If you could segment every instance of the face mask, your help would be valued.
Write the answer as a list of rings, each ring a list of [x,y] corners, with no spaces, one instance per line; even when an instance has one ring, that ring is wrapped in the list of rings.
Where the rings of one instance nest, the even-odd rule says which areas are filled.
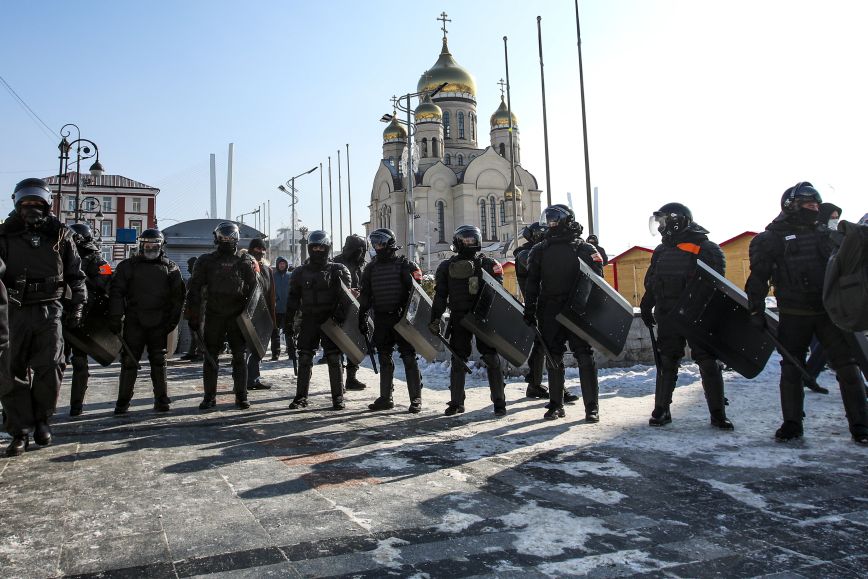
[[[796,220],[800,223],[807,225],[812,225],[817,222],[818,214],[818,210],[813,210],[803,207],[798,209],[796,216]]]
[[[45,211],[39,207],[29,206],[19,208],[19,214],[21,218],[28,227],[37,227],[43,223],[45,219]]]
[[[154,260],[159,258],[161,251],[159,248],[145,248],[143,251],[143,256],[148,260]]]
[[[839,218],[834,218],[836,219],[830,219],[828,222],[828,228],[831,230],[836,231],[838,227],[838,224],[840,220]]]
[[[459,249],[458,254],[460,256],[467,259],[471,259],[474,258],[477,252],[475,248],[463,247]]]
[[[219,254],[220,253],[226,255],[234,254],[236,251],[236,247],[237,247],[235,243],[224,241],[222,241],[217,244]]]
[[[322,251],[323,252],[315,251],[310,251],[310,260],[312,264],[319,265],[323,265],[326,263],[328,256],[328,252]]]
[[[381,257],[386,258],[393,256],[395,252],[392,248],[385,247],[385,248],[376,249],[375,252],[376,255]]]

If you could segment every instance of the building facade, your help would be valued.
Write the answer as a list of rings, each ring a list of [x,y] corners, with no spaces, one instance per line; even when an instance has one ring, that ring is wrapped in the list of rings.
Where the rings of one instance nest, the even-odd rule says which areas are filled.
[[[409,240],[408,221],[413,217],[416,243],[416,261],[427,271],[433,271],[439,262],[449,257],[453,230],[461,225],[470,224],[481,228],[485,253],[501,261],[513,246],[516,224],[519,234],[525,223],[536,220],[541,212],[539,187],[536,178],[520,164],[521,155],[518,122],[514,113],[510,116],[503,96],[488,120],[488,144],[479,145],[485,126],[477,114],[477,88],[473,76],[457,63],[449,51],[445,29],[441,52],[435,64],[421,76],[416,89],[421,95],[413,112],[414,123],[408,128],[394,115],[383,133],[383,155],[372,185],[367,232],[383,227],[392,229],[406,250]],[[510,125],[512,125],[515,162],[515,186],[511,181]],[[407,197],[408,177],[405,173],[413,173],[413,206]],[[408,170],[408,141],[412,146],[412,156],[417,159],[415,170]]]

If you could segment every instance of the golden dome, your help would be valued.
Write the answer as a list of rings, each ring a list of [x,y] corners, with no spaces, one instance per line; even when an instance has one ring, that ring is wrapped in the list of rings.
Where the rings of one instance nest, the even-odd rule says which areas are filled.
[[[415,119],[417,123],[424,122],[442,122],[442,109],[431,100],[430,96],[427,93],[423,98],[421,103],[415,108]]]
[[[395,110],[393,112],[393,116],[392,120],[383,132],[383,138],[384,142],[399,140],[406,140],[407,136],[407,133],[405,129],[398,121]]]
[[[449,51],[446,38],[444,37],[440,56],[437,61],[420,79],[417,86],[417,92],[432,91],[442,84],[447,83],[440,93],[464,93],[475,99],[476,93],[476,85],[473,76],[465,69],[456,63]]]
[[[521,188],[515,185],[512,179],[504,192],[504,199],[511,202],[515,194],[516,200],[520,201],[522,197],[522,192]]]
[[[502,95],[500,105],[493,115],[490,116],[490,123],[491,129],[509,128],[510,124],[509,120],[510,114],[503,96]],[[512,125],[516,130],[518,127],[518,123],[516,115],[513,112],[512,117]]]

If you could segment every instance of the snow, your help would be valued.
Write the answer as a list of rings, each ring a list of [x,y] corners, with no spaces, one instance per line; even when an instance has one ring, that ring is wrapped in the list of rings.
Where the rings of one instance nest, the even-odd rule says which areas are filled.
[[[579,559],[570,559],[553,563],[546,563],[538,566],[537,570],[546,575],[552,577],[586,575],[595,570],[600,571],[600,568],[611,567],[620,567],[632,573],[640,573],[655,570],[665,566],[663,563],[652,558],[647,553],[637,550],[626,550],[590,556]]]
[[[723,492],[732,498],[749,506],[759,509],[763,509],[767,507],[767,503],[761,496],[742,485],[726,483],[720,481],[705,479],[699,479],[714,488]]]
[[[462,531],[474,524],[484,520],[482,517],[468,513],[464,513],[450,509],[443,517],[443,522],[436,526],[437,530],[442,532],[457,533]]]
[[[563,483],[559,483],[551,487],[555,492],[562,492],[570,495],[581,496],[602,504],[611,505],[616,504],[628,496],[616,491],[605,490],[586,485],[582,485]]]
[[[618,459],[610,457],[606,457],[600,462],[595,462],[583,460],[573,460],[572,457],[575,453],[566,453],[559,458],[561,462],[530,462],[529,466],[537,468],[559,470],[576,477],[581,477],[591,474],[599,476],[626,478],[630,478],[639,477],[640,475],[622,464]],[[582,456],[588,456],[587,451]]]
[[[400,551],[397,547],[410,544],[409,542],[395,537],[391,537],[378,541],[378,545],[371,553],[373,560],[377,563],[384,566],[396,569],[402,567]]]
[[[513,546],[520,553],[544,557],[561,555],[565,549],[583,549],[586,541],[593,535],[609,535],[616,534],[605,526],[601,519],[594,517],[578,517],[568,512],[537,506],[536,501],[532,501],[513,512],[499,518],[511,531],[515,538]]]

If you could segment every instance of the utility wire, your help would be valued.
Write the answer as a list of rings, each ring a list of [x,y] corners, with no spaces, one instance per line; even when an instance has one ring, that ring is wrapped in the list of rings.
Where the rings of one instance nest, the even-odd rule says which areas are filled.
[[[17,100],[31,116],[41,124],[40,130],[44,126],[50,133],[50,135],[46,135],[53,141],[60,138],[58,134],[48,126],[16,92],[2,76],[0,76],[0,81],[5,87]]]

